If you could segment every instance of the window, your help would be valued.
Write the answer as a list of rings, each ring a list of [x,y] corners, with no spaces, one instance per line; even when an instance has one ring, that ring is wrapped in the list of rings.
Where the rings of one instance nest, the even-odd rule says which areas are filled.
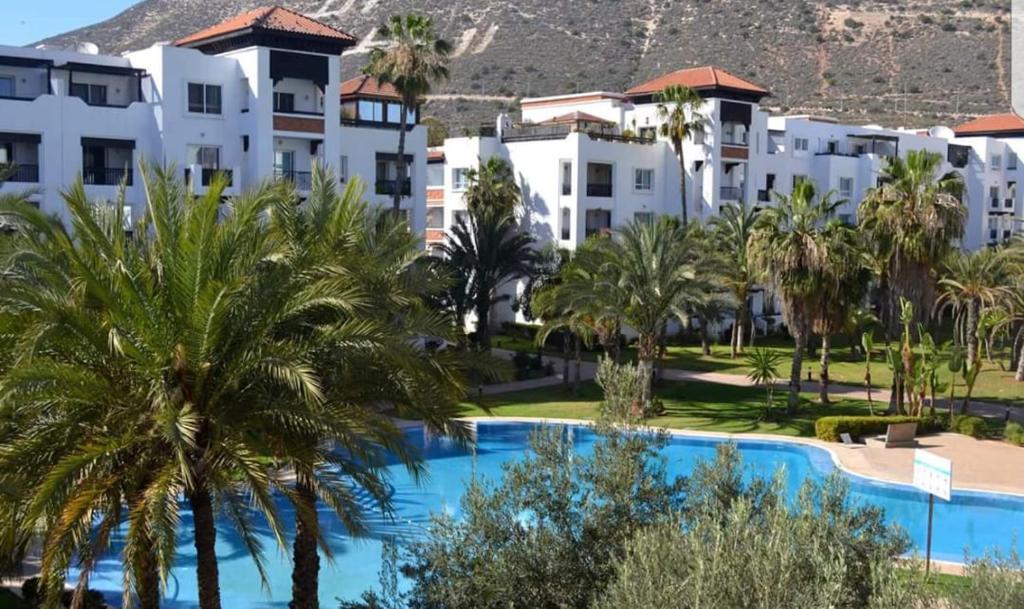
[[[644,192],[648,193],[653,192],[653,178],[654,170],[652,169],[639,168],[634,170],[634,190],[637,192]]]
[[[0,142],[0,165],[7,165],[13,163],[13,143],[9,142]]]
[[[107,87],[103,85],[72,83],[70,90],[72,96],[78,97],[90,105],[107,105]]]
[[[453,225],[465,224],[468,225],[469,221],[469,216],[467,210],[458,210],[453,212]]]
[[[206,114],[221,114],[221,87],[218,85],[210,85],[190,82],[188,85],[188,110],[191,113]]]
[[[357,107],[358,115],[358,120],[364,121],[383,122],[383,104],[379,102],[360,100]]]
[[[5,76],[0,76],[0,97],[15,97],[15,80],[13,77]]]
[[[124,231],[131,234],[133,227],[133,210],[131,205],[122,205],[122,226]]]
[[[848,199],[852,198],[853,194],[853,178],[841,177],[839,180],[839,193],[842,198]]]
[[[444,211],[442,207],[433,207],[426,210],[426,228],[431,229],[443,229],[443,215]]]
[[[572,161],[563,161],[561,167],[562,171],[561,176],[561,192],[563,196],[568,196],[572,195]]]
[[[295,97],[293,93],[279,92],[274,92],[274,112],[295,112]]]
[[[991,201],[991,205],[994,209],[999,206],[1000,190],[998,186],[990,186],[989,191],[989,197]]]
[[[397,124],[401,122],[401,109],[400,105],[396,104],[387,104],[387,122]]]
[[[994,170],[1000,169],[1002,164],[1002,155],[992,155],[991,157],[990,168]]]
[[[294,172],[294,151],[288,150],[276,150],[274,153],[274,165],[275,173],[279,176],[290,177]]]
[[[212,146],[189,146],[187,154],[187,161],[189,165],[198,165],[205,169],[219,169],[220,165],[219,158],[220,148]]]
[[[634,212],[634,223],[638,224],[642,224],[651,225],[654,223],[655,214],[652,212]]]
[[[611,210],[587,210],[585,218],[585,236],[589,237],[591,235],[604,233],[611,229]]]
[[[461,191],[466,189],[468,185],[468,168],[453,168],[452,173],[452,191]]]
[[[799,151],[806,152],[809,148],[809,140],[806,138],[798,138],[794,138],[794,150]]]
[[[339,169],[339,180],[343,183],[347,182],[348,178],[348,157],[344,155],[340,156]]]
[[[844,224],[850,226],[854,224],[853,220],[853,216],[850,214],[839,214],[839,220]]]
[[[613,197],[613,184],[612,180],[613,168],[612,164],[600,163],[587,163],[587,196],[596,197]]]
[[[657,135],[657,127],[640,127],[638,132],[638,136],[642,139],[649,140],[655,140]]]
[[[561,210],[561,224],[560,222],[561,236],[561,240],[569,240],[571,237],[571,209],[567,207],[563,207]]]
[[[800,174],[794,174],[792,177],[792,186],[794,189],[802,182],[807,181],[807,176]]]
[[[1006,158],[1006,168],[1009,170],[1016,170],[1018,165],[1018,159],[1016,153],[1008,150]]]

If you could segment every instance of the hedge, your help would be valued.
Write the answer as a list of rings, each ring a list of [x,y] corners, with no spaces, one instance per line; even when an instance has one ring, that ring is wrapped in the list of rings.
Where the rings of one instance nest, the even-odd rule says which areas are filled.
[[[988,433],[988,428],[985,420],[977,416],[966,416],[963,415],[955,417],[950,428],[951,431],[979,439],[987,437]]]
[[[927,418],[906,416],[827,416],[818,419],[815,424],[815,433],[817,438],[829,442],[839,442],[841,433],[849,433],[854,439],[865,436],[885,434],[889,424],[912,423],[918,423],[918,432],[925,432],[934,431],[939,424],[935,421]]]
[[[1016,422],[1010,422],[1006,425],[1004,434],[1007,441],[1018,446],[1024,446],[1024,426]]]

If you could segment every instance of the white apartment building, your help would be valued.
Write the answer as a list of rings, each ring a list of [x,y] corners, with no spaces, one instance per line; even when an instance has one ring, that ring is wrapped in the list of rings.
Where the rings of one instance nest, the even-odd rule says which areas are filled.
[[[341,80],[341,54],[357,40],[340,30],[281,7],[267,7],[247,12],[179,40],[114,57],[87,52],[0,46],[0,166],[12,167],[14,173],[0,187],[1,191],[33,191],[32,199],[47,213],[66,215],[60,193],[80,176],[90,197],[113,200],[123,183],[128,211],[138,215],[144,194],[137,171],[142,160],[176,166],[196,193],[204,192],[219,171],[229,178],[228,197],[269,179],[291,180],[301,195],[309,191],[313,163],[328,165],[343,179],[359,174],[368,185],[368,199],[390,203],[390,198],[376,194],[389,187],[378,180],[378,155],[390,153],[394,161],[400,124],[391,113],[378,114],[395,96],[374,86],[372,94]],[[415,113],[407,124],[411,182],[403,204],[416,230],[422,230],[424,199],[426,137]],[[342,112],[343,105],[355,107],[350,116]]]
[[[754,206],[771,206],[774,193],[789,194],[797,180],[812,179],[820,192],[835,190],[837,198],[849,201],[839,209],[840,217],[852,223],[856,218],[856,207],[868,189],[879,184],[887,157],[904,156],[911,150],[928,150],[944,156],[944,171],[959,171],[967,183],[968,226],[962,245],[970,250],[1007,240],[1021,225],[1022,203],[1017,182],[1019,147],[1024,147],[1024,119],[1011,115],[981,119],[952,130],[941,127],[923,131],[840,124],[833,120],[807,116],[770,116],[759,107],[768,90],[714,67],[679,70],[619,93],[596,92],[522,100],[522,119],[516,124],[505,114],[473,136],[448,139],[435,153],[429,199],[428,243],[438,243],[466,208],[462,196],[467,170],[495,155],[509,162],[524,194],[524,226],[539,242],[572,249],[591,235],[635,220],[662,214],[681,215],[679,162],[669,140],[660,136],[656,94],[669,85],[687,85],[702,96],[706,131],[684,143],[688,218],[702,223],[715,216],[723,203],[743,201]],[[504,311],[498,319],[511,319],[511,311]]]

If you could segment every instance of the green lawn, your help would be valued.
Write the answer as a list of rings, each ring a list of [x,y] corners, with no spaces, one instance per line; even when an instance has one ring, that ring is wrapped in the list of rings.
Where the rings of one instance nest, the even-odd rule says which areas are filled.
[[[666,367],[696,371],[746,375],[747,367],[742,357],[734,360],[730,358],[728,345],[713,345],[711,356],[703,356],[699,345],[669,346],[665,363]],[[997,363],[984,362],[972,396],[981,401],[1000,401],[1024,406],[1024,384],[1014,381],[1014,372],[1001,370]],[[834,350],[829,372],[834,383],[854,385],[863,385],[864,371],[864,361],[852,359],[851,350],[842,343]],[[880,358],[881,354],[876,354],[871,365],[873,387],[888,388],[891,383],[891,374],[887,366]],[[495,338],[494,346],[505,349],[535,351],[536,347],[532,342],[523,338],[500,336]],[[787,358],[792,358],[792,343],[777,339],[765,339],[757,342],[755,346],[768,348],[780,352]],[[817,357],[807,356],[804,362],[804,379],[809,369],[814,379],[818,379],[819,365]],[[941,372],[942,383],[948,383],[951,375],[943,365]],[[586,359],[596,359],[597,351],[583,354]],[[780,373],[788,377],[788,360]],[[635,357],[634,349],[629,348],[626,352],[629,357]],[[962,396],[964,389],[958,384],[957,395]],[[1004,356],[1002,362],[1005,366],[1007,362]]]
[[[696,382],[663,382],[656,386],[655,393],[664,403],[666,413],[649,421],[651,425],[671,428],[734,433],[760,433],[808,437],[814,435],[814,422],[823,415],[868,415],[867,402],[855,400],[842,400],[826,407],[811,401],[816,395],[804,394],[805,400],[798,413],[789,417],[782,415],[785,396],[777,396],[776,421],[762,421],[763,389]],[[574,397],[558,386],[485,397],[464,404],[464,416],[488,416],[482,406],[487,406],[492,416],[564,418],[588,420],[596,419],[601,395],[599,387],[592,381],[581,384],[580,396]]]

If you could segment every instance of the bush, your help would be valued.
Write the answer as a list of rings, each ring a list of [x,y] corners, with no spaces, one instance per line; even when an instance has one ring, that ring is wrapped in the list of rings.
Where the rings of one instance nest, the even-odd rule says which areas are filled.
[[[34,577],[26,580],[22,585],[21,591],[23,600],[28,607],[36,608],[42,606],[44,600],[41,595],[40,585],[40,581],[38,577]],[[85,596],[84,601],[82,605],[83,609],[105,609],[107,606],[102,594],[94,590],[87,590]],[[71,607],[73,598],[73,591],[66,590],[61,594],[60,607]]]
[[[521,351],[517,351],[512,356],[511,360],[517,371],[522,370],[527,370],[530,366],[531,356],[529,353]]]
[[[969,436],[973,438],[980,439],[987,437],[988,433],[987,424],[983,418],[976,416],[958,416],[954,418],[949,431]]]
[[[853,438],[857,438],[869,435],[879,435],[885,433],[888,425],[903,423],[918,423],[918,431],[926,433],[935,430],[936,423],[931,419],[919,417],[901,416],[827,416],[817,420],[815,424],[815,434],[818,439],[830,442],[839,442],[841,433],[849,433]]]
[[[1009,442],[1018,446],[1024,446],[1024,426],[1015,422],[1011,422],[1006,425],[1004,435],[1006,440]]]

